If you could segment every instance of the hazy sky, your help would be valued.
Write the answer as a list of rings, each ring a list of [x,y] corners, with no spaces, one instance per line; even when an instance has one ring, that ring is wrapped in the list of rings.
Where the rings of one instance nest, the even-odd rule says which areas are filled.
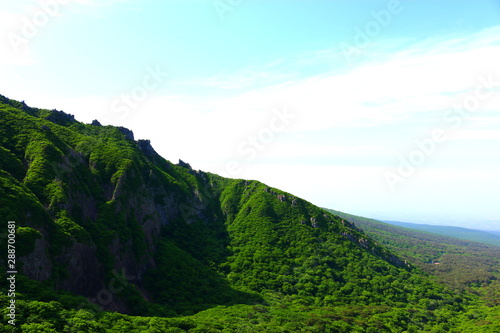
[[[0,93],[35,107],[63,110],[88,123],[97,118],[101,123],[125,126],[133,130],[137,138],[149,139],[160,154],[176,164],[179,158],[199,169],[230,177],[256,179],[299,196],[320,206],[375,218],[500,230],[500,1],[456,1],[198,0],[139,1],[131,0],[60,0],[30,1],[4,1],[0,7]]]

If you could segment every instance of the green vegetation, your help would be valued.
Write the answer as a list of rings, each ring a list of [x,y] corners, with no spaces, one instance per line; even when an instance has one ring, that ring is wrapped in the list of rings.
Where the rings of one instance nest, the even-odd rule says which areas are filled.
[[[477,287],[487,287],[500,278],[500,247],[490,246],[483,244],[410,229],[400,227],[374,220],[327,209],[327,210],[359,226],[369,235],[391,250],[396,251],[405,259],[411,262],[427,273],[436,277],[442,283],[459,292],[466,290],[470,292],[480,291]]]
[[[0,330],[20,332],[431,332],[494,332],[499,318],[498,252],[467,246],[468,253],[455,258],[464,247],[436,239],[426,243],[396,230],[365,227],[347,218],[323,210],[301,199],[258,182],[225,178],[194,170],[184,162],[175,165],[161,158],[145,140],[134,141],[132,132],[124,128],[82,124],[62,112],[36,109],[0,96],[0,215],[4,222],[17,221],[19,271],[16,290],[17,324],[15,328],[7,324],[7,308],[2,308],[4,319],[0,324]],[[455,262],[450,266],[473,265],[461,257],[469,257],[485,269],[488,262],[492,267],[472,279],[453,269],[426,270],[427,261],[438,259],[444,263],[447,256]],[[0,274],[1,300],[4,305],[9,299],[5,292],[8,283],[4,271]],[[444,280],[458,280],[457,284],[444,284]],[[6,246],[3,238],[0,247]]]
[[[422,224],[418,224],[402,222],[392,221],[386,221],[386,223],[406,228],[418,230],[446,236],[451,237],[487,244],[489,245],[500,246],[500,236],[495,234],[484,231],[465,228],[450,226],[442,226]]]

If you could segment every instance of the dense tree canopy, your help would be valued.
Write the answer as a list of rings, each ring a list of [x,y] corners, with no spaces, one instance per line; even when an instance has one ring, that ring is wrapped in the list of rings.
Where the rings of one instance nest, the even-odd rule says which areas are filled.
[[[431,332],[495,332],[499,320],[498,249],[473,244],[465,245],[405,231],[361,224],[344,216],[326,211],[290,194],[254,181],[229,179],[195,170],[182,161],[175,165],[161,158],[146,140],[135,141],[131,131],[119,127],[82,124],[63,112],[36,109],[0,96],[0,215],[3,221],[16,221],[18,273],[16,279],[16,326],[8,324],[8,309],[2,306],[3,318],[0,327],[5,332]],[[10,302],[7,277],[2,269],[0,280],[2,305]],[[5,239],[1,239],[1,247],[6,248]],[[439,259],[440,265],[428,264]]]

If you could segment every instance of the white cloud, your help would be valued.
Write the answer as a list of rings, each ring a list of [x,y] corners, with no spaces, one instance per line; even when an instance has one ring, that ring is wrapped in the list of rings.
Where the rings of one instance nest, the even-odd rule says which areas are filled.
[[[296,131],[313,130],[351,126],[365,126],[392,123],[417,117],[429,116],[439,120],[444,109],[452,107],[459,97],[470,93],[479,83],[479,78],[492,74],[500,82],[500,73],[497,63],[500,58],[500,40],[499,27],[451,40],[434,38],[393,54],[378,59],[377,62],[366,63],[349,71],[326,73],[303,79],[276,72],[291,65],[281,63],[259,70],[254,68],[246,74],[244,70],[237,75],[220,75],[205,80],[201,84],[224,89],[235,88],[239,89],[252,87],[250,91],[237,93],[217,106],[213,106],[213,110],[230,106],[236,112],[249,112],[253,109],[263,109],[277,102],[291,106],[300,116],[300,122],[293,127]],[[264,78],[280,78],[281,74],[283,79],[280,85],[270,85],[257,89],[252,86],[262,79],[261,85],[269,83]],[[322,62],[326,50],[318,53]],[[296,58],[291,60],[292,64],[297,64]]]
[[[19,25],[20,16],[14,13],[4,11],[0,11],[0,37],[1,35],[0,43],[2,51],[0,54],[0,71],[6,70],[6,67],[32,65],[35,61],[30,49],[24,45],[25,43],[18,48],[17,45],[18,37],[22,37],[19,30],[20,29]]]
[[[237,147],[250,136],[254,136],[267,127],[275,109],[285,107],[292,111],[296,116],[282,132],[292,135],[311,131],[384,126],[394,129],[400,126],[421,127],[422,136],[434,128],[443,126],[442,119],[443,112],[472,92],[479,82],[479,77],[489,74],[484,68],[497,68],[496,63],[500,56],[500,47],[496,45],[500,39],[488,29],[480,33],[449,41],[443,38],[424,42],[372,63],[368,63],[348,71],[327,73],[303,79],[296,79],[274,85],[240,91],[242,87],[253,84],[268,71],[270,77],[280,77],[275,70],[286,66],[282,60],[263,66],[262,70],[255,68],[232,75],[221,75],[201,81],[201,85],[223,88],[238,87],[238,91],[231,96],[151,96],[136,109],[131,110],[129,116],[124,118],[110,110],[112,100],[99,97],[86,97],[73,100],[67,99],[57,102],[67,111],[78,115],[87,122],[95,118],[103,122],[132,127],[137,137],[152,139],[154,145],[169,159],[181,158],[190,161],[199,161],[199,168],[212,163],[223,165],[233,158],[242,159]],[[284,141],[278,134],[267,153],[298,160],[323,154],[347,157],[367,155],[376,148],[387,155],[376,143],[359,148],[348,141],[334,148],[319,142],[304,143],[299,140]],[[500,114],[490,111],[499,104],[499,99],[492,95],[483,108],[463,126],[465,131],[474,123],[491,123],[500,121]],[[496,134],[479,130],[473,134],[461,134],[461,140],[477,138],[497,138]],[[411,144],[417,138],[411,137],[415,133],[407,133],[408,137],[396,137],[388,132],[395,142],[392,149],[405,140]],[[247,82],[242,80],[231,81],[244,73],[252,73]],[[500,74],[492,70],[493,76],[500,82]],[[319,53],[322,58],[326,51]]]
[[[481,140],[490,141],[500,141],[500,130],[487,130],[483,129],[479,130],[469,129],[463,129],[465,130],[460,130],[452,134],[452,140],[473,141],[483,141]],[[497,126],[500,125],[500,121],[497,120]]]
[[[327,64],[330,56],[337,55],[337,50],[324,50],[260,66],[252,66],[235,73],[223,73],[209,78],[180,82],[196,91],[203,87],[213,89],[215,96],[189,95],[158,96],[153,94],[126,115],[114,112],[111,106],[115,96],[82,96],[74,99],[34,94],[27,102],[32,106],[61,109],[72,114],[85,123],[97,118],[101,123],[125,126],[133,130],[137,138],[149,139],[160,154],[175,163],[180,157],[195,168],[226,174],[229,161],[241,161],[241,171],[236,177],[257,179],[311,200],[318,204],[350,212],[382,215],[390,203],[411,211],[416,203],[407,201],[421,195],[432,208],[432,200],[438,202],[445,191],[428,194],[429,188],[458,186],[455,179],[461,179],[461,187],[473,189],[466,198],[471,199],[481,191],[474,184],[489,184],[484,191],[493,197],[498,184],[488,181],[493,174],[482,169],[473,170],[481,175],[475,180],[460,162],[472,156],[478,165],[483,154],[492,154],[488,147],[499,140],[500,106],[499,89],[480,104],[481,108],[463,123],[460,129],[450,134],[450,145],[443,144],[428,161],[433,169],[423,165],[396,195],[390,194],[383,177],[384,172],[396,165],[376,166],[370,160],[383,158],[394,165],[399,155],[405,156],[413,149],[415,140],[425,138],[429,131],[443,126],[442,119],[443,113],[472,93],[480,82],[479,78],[491,75],[494,82],[500,82],[500,27],[456,38],[436,37],[365,62],[355,68],[338,68],[321,74],[309,72],[305,68],[316,61]],[[288,108],[295,116],[253,160],[247,160],[238,147],[268,128],[275,109]],[[28,53],[22,58],[8,52],[6,41],[2,40],[4,52],[0,53],[0,71],[34,63],[34,58]],[[326,138],[340,130],[367,135],[361,142],[353,140],[354,134],[341,136],[342,141],[301,140],[309,132],[324,131]],[[17,24],[15,14],[0,12],[2,34]],[[461,205],[467,201],[457,196],[442,200],[443,206],[452,211],[455,199]],[[364,130],[383,128],[375,134],[384,136],[384,143],[375,136],[369,138]],[[360,164],[347,166],[335,165],[340,158]],[[322,158],[332,165],[308,165]],[[95,1],[83,0],[79,4],[95,6]],[[364,202],[363,210],[355,208],[358,202]],[[484,148],[479,141],[489,141]],[[354,201],[351,193],[359,193]]]

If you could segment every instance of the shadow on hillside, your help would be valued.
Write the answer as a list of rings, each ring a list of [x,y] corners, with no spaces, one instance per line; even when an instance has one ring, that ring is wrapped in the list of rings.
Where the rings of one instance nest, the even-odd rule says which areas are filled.
[[[265,302],[260,295],[236,290],[229,285],[228,281],[214,270],[181,249],[172,242],[167,240],[162,240],[159,245],[157,255],[158,269],[149,271],[144,280],[144,287],[152,296],[155,303],[160,305],[172,315],[188,315],[220,305],[253,304]]]

